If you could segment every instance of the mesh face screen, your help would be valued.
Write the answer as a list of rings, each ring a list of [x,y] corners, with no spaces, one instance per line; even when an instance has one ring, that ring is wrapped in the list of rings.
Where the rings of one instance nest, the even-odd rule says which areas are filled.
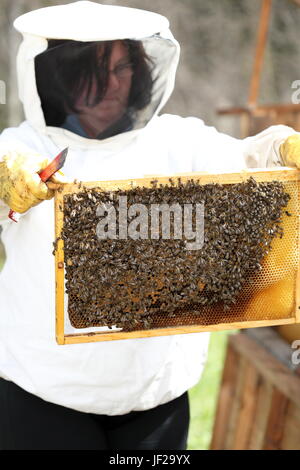
[[[220,185],[219,192],[214,192],[213,185],[203,187],[203,192],[190,188],[187,193],[182,186],[182,203],[190,202],[193,191],[194,203],[204,201],[205,214],[204,245],[200,251],[184,250],[184,240],[114,240],[99,241],[94,233],[98,219],[93,216],[95,204],[110,198],[98,189],[81,199],[84,193],[76,193],[77,206],[69,194],[65,198],[63,233],[68,300],[67,310],[72,326],[79,329],[90,327],[116,326],[126,331],[163,328],[190,325],[216,325],[223,323],[286,319],[294,318],[296,306],[296,282],[299,260],[298,216],[299,208],[298,181],[282,181],[282,193],[290,196],[288,203],[280,209],[280,230],[267,247],[269,230],[274,229],[275,222],[268,194],[268,187],[264,186],[263,199],[255,186],[249,186],[246,192],[244,185]],[[142,201],[143,192],[136,190],[132,202]],[[85,218],[81,219],[79,213],[83,206],[87,208],[88,202],[92,205],[85,212]],[[268,222],[267,229],[260,231],[258,220]],[[256,259],[256,251],[264,253],[263,244],[267,246],[265,255]],[[265,218],[255,217],[257,206]],[[246,243],[252,243],[250,251]],[[221,219],[223,229],[219,230]],[[226,206],[228,198],[232,201]],[[151,194],[149,189],[147,202]],[[257,239],[257,251],[254,247]]]

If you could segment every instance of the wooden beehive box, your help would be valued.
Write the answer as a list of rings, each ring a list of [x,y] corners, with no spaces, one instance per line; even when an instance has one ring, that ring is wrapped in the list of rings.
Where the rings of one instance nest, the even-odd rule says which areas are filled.
[[[300,450],[300,385],[299,352],[277,334],[274,328],[267,328],[246,330],[239,334],[230,335],[219,396],[210,450]]]
[[[168,185],[171,178],[179,178],[182,185],[192,179],[203,186],[214,183],[229,186],[248,181],[251,176],[257,183],[278,181],[282,183],[286,192],[290,195],[290,201],[282,218],[283,238],[275,238],[272,242],[272,248],[263,261],[263,268],[252,281],[245,284],[237,301],[231,308],[229,312],[225,312],[221,305],[206,306],[180,302],[171,316],[165,316],[162,308],[154,318],[151,328],[147,329],[138,326],[132,331],[120,328],[108,328],[103,324],[75,327],[70,322],[68,307],[68,297],[65,291],[65,275],[64,242],[61,238],[64,225],[64,201],[65,196],[83,191],[81,184],[66,184],[61,192],[57,191],[55,206],[57,244],[55,252],[56,274],[56,336],[58,344],[69,344],[83,342],[105,341],[200,332],[297,323],[300,322],[299,273],[299,171],[282,167],[270,170],[248,170],[238,173],[213,174],[197,173],[156,177],[157,185]],[[154,177],[140,179],[93,182],[83,183],[85,188],[93,188],[109,192],[121,190],[129,191],[135,188],[150,188]],[[167,276],[161,282],[167,282]]]

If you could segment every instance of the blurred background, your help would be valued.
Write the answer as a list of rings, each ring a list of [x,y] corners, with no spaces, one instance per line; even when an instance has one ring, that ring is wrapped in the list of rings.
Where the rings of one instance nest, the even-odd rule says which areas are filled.
[[[262,0],[151,0],[127,0],[109,1],[101,0],[102,4],[115,4],[149,10],[169,17],[172,32],[181,45],[181,59],[174,93],[163,111],[184,116],[195,116],[201,118],[209,125],[215,126],[218,130],[241,138],[241,115],[235,113],[227,115],[219,115],[217,110],[247,106],[262,5]],[[294,91],[291,84],[296,80],[300,80],[300,2],[295,0],[273,0],[271,12],[268,36],[265,49],[259,93],[257,99],[260,104],[291,104]],[[15,65],[16,56],[21,37],[12,27],[14,19],[21,14],[40,7],[69,3],[69,1],[27,0],[1,0],[0,9],[0,80],[6,84],[6,104],[0,104],[0,131],[6,127],[18,125],[23,119],[23,113],[18,98]],[[189,449],[209,449],[225,351],[227,333],[212,333],[209,359],[202,380],[194,389],[190,390],[191,408],[191,424],[189,436]],[[0,270],[3,265],[5,257],[3,247],[0,241]]]
[[[104,0],[97,3],[114,4],[150,10],[169,17],[172,32],[181,45],[181,62],[179,67],[175,92],[163,111],[184,116],[196,116],[202,118],[207,124],[216,126],[220,130],[239,137],[239,123],[237,118],[220,117],[216,113],[217,109],[245,105],[248,97],[262,0],[163,0],[124,0],[110,1]],[[273,0],[268,39],[266,47],[259,100],[262,103],[291,102],[292,91],[291,86],[292,82],[300,78],[300,44],[299,37],[300,9],[295,1],[287,0]],[[15,62],[17,50],[21,37],[13,28],[12,24],[17,15],[44,6],[71,3],[67,0],[62,1],[34,0],[1,0],[0,9],[0,27],[2,33],[0,39],[0,80],[5,81],[7,90],[7,106],[0,105],[0,129],[18,124],[22,119],[22,111],[18,101],[15,73]]]

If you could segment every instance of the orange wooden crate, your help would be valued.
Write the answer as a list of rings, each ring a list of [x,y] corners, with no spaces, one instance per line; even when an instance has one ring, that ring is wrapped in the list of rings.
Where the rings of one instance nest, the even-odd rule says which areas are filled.
[[[291,346],[280,337],[273,328],[265,328],[257,330],[247,330],[242,333],[229,337],[227,352],[218,401],[211,445],[211,450],[300,450],[300,370],[299,365],[293,364],[292,355],[295,351]]]

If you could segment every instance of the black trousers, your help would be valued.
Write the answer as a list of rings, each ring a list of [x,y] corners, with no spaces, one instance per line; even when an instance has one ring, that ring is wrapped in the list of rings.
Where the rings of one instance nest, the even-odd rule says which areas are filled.
[[[113,416],[89,414],[80,412],[47,402],[25,391],[13,383],[0,379],[0,450],[186,450],[190,416],[188,394],[187,392],[175,400],[146,411],[135,411],[125,415]]]

